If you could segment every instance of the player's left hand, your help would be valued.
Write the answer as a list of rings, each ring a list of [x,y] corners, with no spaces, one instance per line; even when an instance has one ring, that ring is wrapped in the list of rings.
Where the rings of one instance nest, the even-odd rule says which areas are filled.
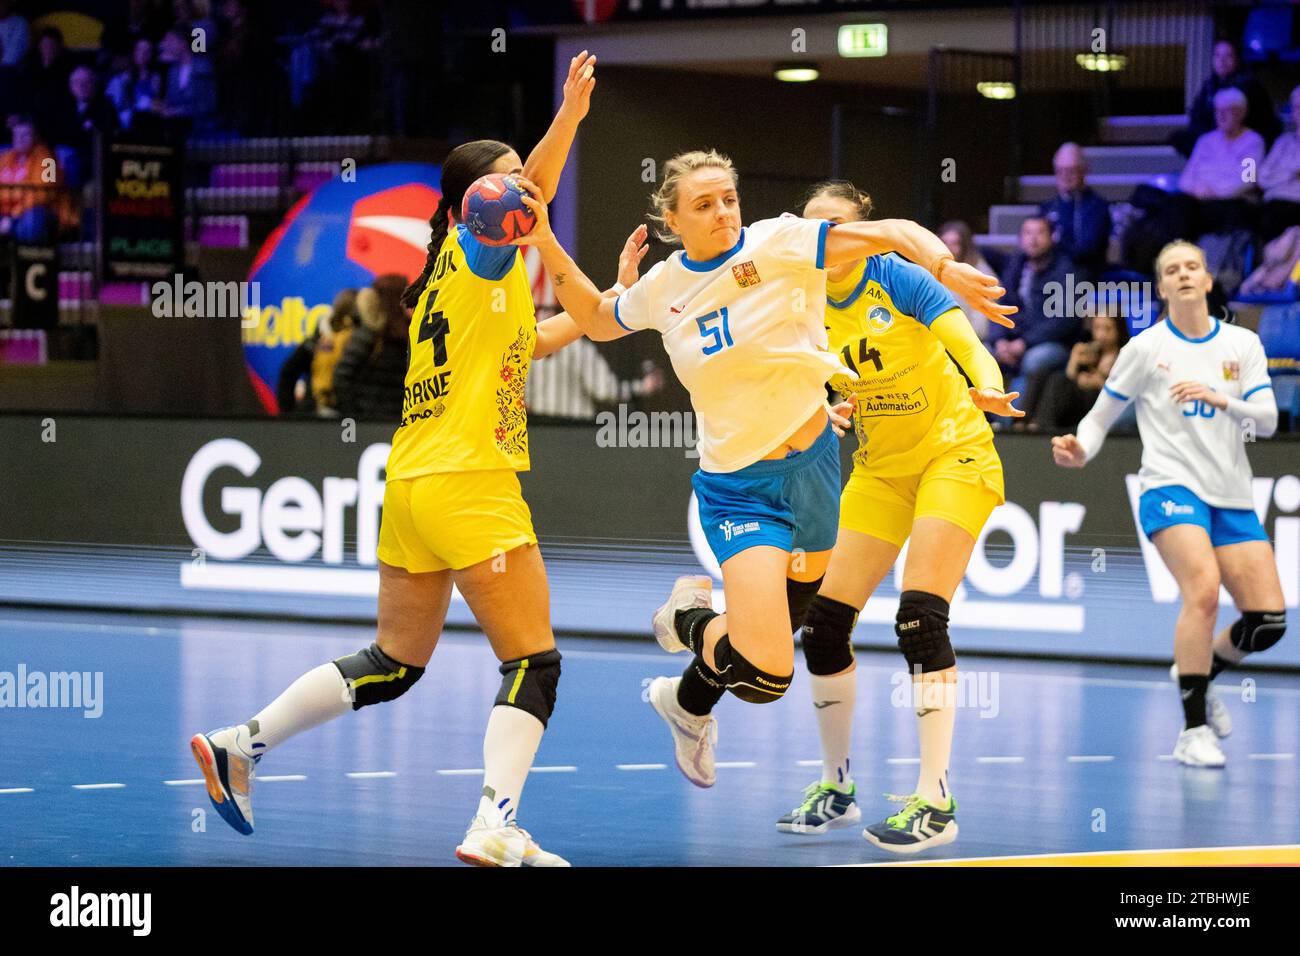
[[[1203,384],[1199,382],[1189,380],[1176,383],[1170,390],[1171,397],[1178,403],[1199,400],[1217,409],[1221,410],[1227,407],[1226,397]]]
[[[596,56],[585,51],[572,58],[563,90],[563,101],[559,112],[567,118],[578,123],[588,114],[591,94],[595,84],[594,72]]]
[[[527,235],[519,237],[512,244],[520,246],[529,245],[541,245],[554,239],[550,224],[546,203],[537,198],[543,195],[541,189],[534,183],[521,175],[515,174],[514,178],[525,191],[521,196],[521,201],[536,217],[537,221],[534,227]]]
[[[1013,407],[1012,402],[1021,394],[1017,392],[1005,393],[995,388],[987,388],[981,389],[969,388],[969,394],[972,402],[982,411],[1004,417],[1020,418],[1025,416],[1025,411]]]
[[[943,285],[963,299],[969,306],[985,316],[991,321],[1008,328],[1015,328],[1015,323],[1008,317],[1018,311],[1017,307],[999,303],[998,299],[1005,294],[1005,289],[999,285],[997,278],[984,273],[969,264],[948,259],[939,268],[939,279]]]
[[[852,426],[852,416],[856,407],[857,398],[856,394],[850,394],[846,399],[832,406],[829,413],[832,427],[837,437],[843,437]]]
[[[642,223],[630,235],[620,253],[617,281],[628,289],[639,280],[639,265],[646,255],[649,247],[645,242],[648,234],[648,228]]]

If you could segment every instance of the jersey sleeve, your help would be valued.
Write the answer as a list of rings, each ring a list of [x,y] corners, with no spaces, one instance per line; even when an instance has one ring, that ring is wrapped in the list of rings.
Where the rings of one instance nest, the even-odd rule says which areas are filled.
[[[1133,339],[1121,349],[1103,387],[1103,391],[1119,401],[1126,403],[1136,398],[1144,389],[1147,372],[1143,358],[1143,350],[1138,339]]]
[[[762,248],[765,253],[791,266],[821,269],[825,268],[825,249],[827,232],[834,225],[827,220],[806,219],[786,214],[778,218],[755,224],[751,229],[760,232],[762,236]]]
[[[960,308],[953,295],[924,268],[893,254],[882,257],[881,264],[885,272],[884,285],[895,305],[904,313],[912,316],[928,329],[937,318],[948,310]]]
[[[630,332],[651,328],[658,328],[651,305],[653,298],[653,288],[660,282],[665,264],[661,262],[655,265],[649,272],[616,298],[614,304],[615,320],[621,327]]]
[[[1267,366],[1267,358],[1259,338],[1252,333],[1242,363],[1241,373],[1242,399],[1249,400],[1251,395],[1271,387],[1271,381]]]
[[[519,250],[515,245],[493,246],[482,243],[463,224],[457,224],[458,240],[470,270],[478,277],[490,281],[500,281],[509,271]]]

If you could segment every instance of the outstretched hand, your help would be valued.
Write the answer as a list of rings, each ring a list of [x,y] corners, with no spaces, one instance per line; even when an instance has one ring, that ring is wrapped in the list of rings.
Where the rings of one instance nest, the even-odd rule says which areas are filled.
[[[981,411],[1004,417],[1019,418],[1025,416],[1025,411],[1013,407],[1012,402],[1021,394],[1017,392],[1004,393],[1000,389],[992,388],[976,389],[970,387],[969,392],[971,400]]]
[[[640,264],[646,255],[649,247],[645,242],[648,232],[647,227],[643,224],[638,226],[629,236],[619,256],[617,281],[625,288],[629,288],[638,281]]]
[[[938,280],[951,291],[957,294],[973,309],[985,316],[991,321],[1008,328],[1015,328],[1015,323],[1007,317],[1016,313],[1019,308],[998,302],[999,298],[1004,295],[1006,290],[1000,286],[996,278],[986,274],[966,263],[945,259],[939,270]]]
[[[587,115],[590,105],[590,97],[595,84],[594,72],[596,56],[585,51],[572,58],[563,90],[563,102],[559,112],[575,122],[579,122]]]

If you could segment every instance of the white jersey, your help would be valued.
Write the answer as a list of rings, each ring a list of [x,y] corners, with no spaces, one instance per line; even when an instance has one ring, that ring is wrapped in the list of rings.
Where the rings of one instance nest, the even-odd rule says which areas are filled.
[[[1132,339],[1120,352],[1104,387],[1113,398],[1137,401],[1137,419],[1143,447],[1140,480],[1141,491],[1173,485],[1184,485],[1211,507],[1253,509],[1252,472],[1245,452],[1242,423],[1202,401],[1174,402],[1169,388],[1182,381],[1198,381],[1229,397],[1243,399],[1270,386],[1266,357],[1257,334],[1240,327],[1215,321],[1212,329],[1205,337],[1190,339],[1166,319]]]
[[[748,225],[734,248],[704,263],[691,260],[680,250],[656,265],[614,303],[617,322],[630,331],[649,328],[659,331],[676,374],[690,394],[697,421],[701,469],[712,472],[734,472],[765,457],[827,402],[826,381],[842,367],[839,359],[829,352],[824,318],[825,292],[824,251],[829,221],[801,219],[788,214]]]

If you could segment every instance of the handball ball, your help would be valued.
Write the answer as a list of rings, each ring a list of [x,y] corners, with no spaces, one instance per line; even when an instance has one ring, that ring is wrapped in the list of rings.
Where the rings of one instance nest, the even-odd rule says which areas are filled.
[[[465,194],[462,206],[462,221],[476,238],[487,245],[498,246],[508,244],[530,233],[536,224],[536,216],[522,201],[521,196],[525,191],[514,176],[507,174],[489,174],[480,178],[470,185]]]

